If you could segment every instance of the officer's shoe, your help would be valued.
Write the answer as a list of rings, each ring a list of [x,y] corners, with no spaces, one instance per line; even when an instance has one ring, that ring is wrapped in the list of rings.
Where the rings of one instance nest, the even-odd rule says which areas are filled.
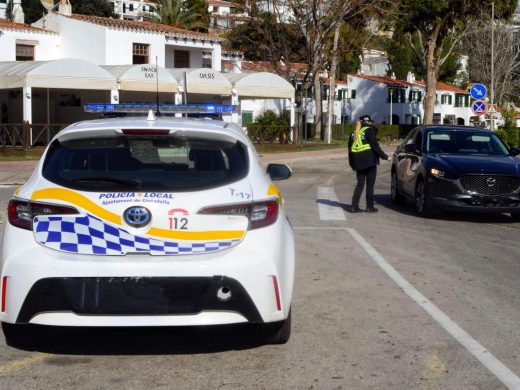
[[[367,207],[366,212],[373,213],[378,212],[378,209],[372,206],[371,207]]]
[[[359,208],[360,207],[355,206],[351,206],[349,211],[351,212],[349,213],[359,213],[363,211]]]

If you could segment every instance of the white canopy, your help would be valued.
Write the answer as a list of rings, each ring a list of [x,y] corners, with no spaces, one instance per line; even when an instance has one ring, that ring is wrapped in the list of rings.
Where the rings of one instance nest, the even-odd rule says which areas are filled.
[[[141,65],[113,65],[101,66],[113,75],[117,80],[119,90],[128,91],[155,92],[157,91],[174,93],[177,92],[178,84],[177,80],[164,68],[148,64]],[[157,72],[160,78],[157,81]]]
[[[77,59],[57,59],[59,60],[46,61],[0,62],[0,89],[31,87],[40,88],[75,89],[102,90],[109,90],[116,89],[116,80],[114,76],[104,69],[97,65],[88,61]]]
[[[295,88],[287,81],[283,78],[275,74],[266,72],[261,72],[257,73],[228,73],[224,74],[237,92],[239,96],[255,97],[262,98],[294,98],[295,92]]]
[[[185,69],[176,68],[174,69],[167,69],[180,84],[184,86],[184,74],[186,71],[187,87],[187,92],[196,94],[231,95],[232,85],[225,76],[221,73],[212,69],[207,68]]]

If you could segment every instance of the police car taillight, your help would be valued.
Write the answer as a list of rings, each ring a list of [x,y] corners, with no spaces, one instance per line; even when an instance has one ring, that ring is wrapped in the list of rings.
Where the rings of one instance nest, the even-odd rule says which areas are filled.
[[[268,226],[276,221],[278,214],[278,203],[275,199],[270,201],[258,202],[250,204],[239,204],[211,207],[206,208],[200,211],[200,214],[225,215],[240,215],[247,216],[250,221],[249,229],[254,229]]]
[[[41,215],[72,214],[78,214],[78,211],[74,208],[66,206],[26,201],[15,199],[11,199],[8,205],[8,219],[11,225],[24,229],[31,230],[34,217]]]

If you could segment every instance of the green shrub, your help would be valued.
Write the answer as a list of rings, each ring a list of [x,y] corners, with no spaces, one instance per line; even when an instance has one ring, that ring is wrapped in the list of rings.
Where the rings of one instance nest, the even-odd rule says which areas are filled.
[[[506,131],[502,129],[499,129],[495,131],[495,133],[505,144],[509,146],[509,136],[507,132]]]
[[[519,131],[516,125],[516,111],[513,109],[506,109],[502,114],[504,118],[504,125],[502,129],[507,135],[507,143],[509,147],[519,147]]]

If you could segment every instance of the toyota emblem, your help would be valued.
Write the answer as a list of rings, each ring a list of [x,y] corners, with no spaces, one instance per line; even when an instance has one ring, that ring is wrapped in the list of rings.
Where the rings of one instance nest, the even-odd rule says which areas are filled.
[[[488,177],[486,180],[486,183],[488,187],[492,187],[495,186],[496,182],[496,179],[492,177]]]
[[[150,222],[151,218],[151,214],[149,210],[144,207],[131,207],[124,211],[124,219],[127,224],[133,227],[142,227],[146,225]]]

